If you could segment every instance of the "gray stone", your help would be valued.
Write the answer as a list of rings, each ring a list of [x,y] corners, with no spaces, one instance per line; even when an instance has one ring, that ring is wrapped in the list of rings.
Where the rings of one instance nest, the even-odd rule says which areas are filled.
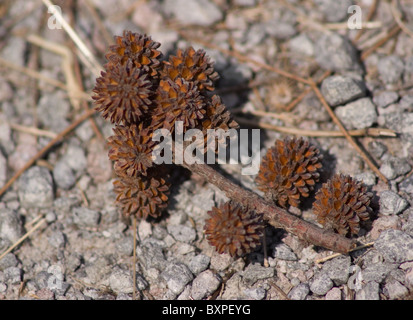
[[[82,207],[78,207],[73,209],[74,223],[81,227],[97,227],[98,224],[100,220],[100,213],[97,211],[88,208]]]
[[[0,282],[0,293],[3,294],[6,292],[8,286],[6,286],[8,285],[2,282]]]
[[[340,256],[329,261],[325,262],[322,269],[334,283],[337,286],[347,283],[349,276],[351,262],[351,258],[348,256]]]
[[[249,285],[252,285],[259,280],[270,278],[274,277],[274,269],[270,267],[267,268],[262,266],[259,264],[249,264],[242,274],[244,282]]]
[[[203,254],[199,254],[192,258],[191,258],[187,265],[193,274],[197,275],[201,272],[205,270],[208,266],[210,262],[211,258]]]
[[[215,251],[214,252],[211,258],[210,265],[211,263],[211,268],[218,271],[223,271],[228,268],[233,261],[233,258],[228,254],[220,254]]]
[[[376,183],[376,177],[374,173],[370,171],[364,171],[366,172],[359,173],[355,175],[354,174],[354,179],[358,180],[359,181],[368,186],[374,186]]]
[[[4,186],[7,180],[7,161],[0,148],[0,186]]]
[[[389,106],[390,104],[394,103],[398,100],[399,96],[397,92],[393,91],[385,91],[381,92],[376,94],[374,94],[373,101],[377,107],[381,108],[385,108]]]
[[[122,238],[117,242],[116,247],[116,251],[121,254],[131,256],[133,253],[133,239],[130,237],[124,237],[126,238]]]
[[[328,274],[325,272],[318,272],[313,278],[310,285],[310,290],[314,293],[318,295],[325,295],[333,286],[334,285]]]
[[[133,293],[133,281],[132,272],[116,267],[109,277],[109,284],[110,288],[116,292],[129,293]],[[145,279],[138,273],[136,276],[136,288],[140,290],[144,290],[148,285]]]
[[[303,33],[300,33],[300,34],[291,39],[288,43],[289,49],[293,52],[301,54],[308,56],[313,56],[314,54],[314,46],[313,42]]]
[[[404,79],[404,82],[407,83],[412,83],[413,81],[413,56],[408,56],[405,61]]]
[[[380,288],[378,283],[374,281],[371,281],[366,284],[362,289],[357,292],[356,293],[356,300],[380,300],[379,292]]]
[[[298,260],[297,255],[296,257],[295,253],[291,250],[292,249],[282,242],[274,247],[273,256],[273,257],[278,259],[290,261],[294,261]]]
[[[310,291],[309,285],[305,283],[301,283],[299,284],[293,288],[291,290],[288,294],[288,297],[292,300],[305,300],[308,295]]]
[[[53,180],[51,175],[48,169],[44,167],[34,166],[23,173],[19,180],[19,188],[18,193],[21,204],[24,207],[30,208],[32,207],[39,208],[43,208],[50,207],[52,204],[54,199],[53,184]]]
[[[4,275],[5,282],[6,282],[13,285],[17,284],[21,284],[20,283],[22,279],[23,270],[17,267],[10,267],[8,268],[7,268],[3,271]]]
[[[84,149],[79,146],[72,144],[70,144],[67,149],[63,157],[62,161],[66,162],[69,167],[76,173],[76,176],[78,176],[84,172],[88,164]]]
[[[0,153],[2,153],[1,151],[4,151],[6,155],[11,155],[15,148],[15,144],[12,138],[12,131],[7,119],[5,115],[0,114],[0,149]]]
[[[314,2],[318,8],[323,14],[327,22],[338,22],[342,21],[348,17],[348,13],[347,12],[349,7],[353,4],[351,0],[342,0],[338,1],[334,0],[315,0]]]
[[[376,140],[375,140],[368,142],[368,149],[371,155],[375,157],[376,159],[380,159],[385,153],[388,149],[386,145]]]
[[[371,127],[375,123],[377,122],[377,116],[376,109],[370,98],[363,98],[347,104],[344,106],[338,107],[334,110],[337,116],[343,123],[347,129],[362,129]]]
[[[335,287],[334,287],[330,290],[329,290],[325,296],[325,300],[342,300],[342,292],[339,288]]]
[[[384,158],[379,170],[387,179],[391,180],[396,178],[402,175],[406,174],[412,169],[410,165],[406,159],[403,159],[395,157],[390,156],[385,159]]]
[[[379,75],[382,81],[386,84],[395,84],[401,81],[404,69],[404,64],[402,60],[398,56],[394,55],[389,55],[391,56],[386,56],[380,59],[377,64]]]
[[[8,81],[7,82],[5,78],[0,78],[0,102],[6,101],[7,100],[11,100],[13,97],[13,90]]]
[[[65,234],[61,231],[59,230],[55,230],[57,231],[53,231],[51,235],[48,238],[48,240],[49,244],[56,248],[60,248],[64,247],[66,242],[66,238]]]
[[[380,195],[379,206],[380,204],[380,213],[384,214],[385,215],[394,215],[399,214],[408,206],[408,202],[396,193],[390,190],[384,190]]]
[[[193,228],[186,225],[168,225],[167,228],[168,232],[178,241],[189,243],[195,240],[196,238],[196,232]]]
[[[395,282],[386,283],[385,288],[384,286],[384,291],[387,291],[387,294],[390,300],[395,300],[400,299],[406,296],[409,292],[409,290],[399,282],[397,281],[393,281]]]
[[[191,1],[181,0],[166,0],[163,4],[163,9],[166,14],[174,16],[181,24],[186,25],[197,25],[206,27],[212,25],[217,22],[223,19],[223,14],[219,7],[216,6],[212,1],[206,0],[195,0]]]
[[[155,268],[159,270],[164,270],[167,265],[167,260],[166,260],[161,247],[155,244],[151,243],[146,243],[142,246],[137,246],[136,253],[138,258],[144,265],[147,270],[151,268]]]
[[[16,242],[23,234],[22,220],[15,210],[8,209],[0,209],[0,238],[6,239],[12,243]]]
[[[167,283],[169,289],[176,295],[180,294],[188,283],[194,278],[190,270],[184,264],[176,263],[170,263],[160,275]]]
[[[364,282],[368,282],[373,281],[379,283],[383,282],[384,280],[391,271],[395,269],[396,266],[394,264],[386,263],[374,263],[372,264],[368,264],[366,268],[361,271],[360,276],[361,280]]]
[[[0,271],[2,271],[10,267],[16,267],[18,264],[19,263],[16,257],[13,253],[9,253],[3,257],[0,261]]]
[[[352,101],[365,96],[366,89],[363,83],[354,79],[353,78],[339,75],[334,75],[336,76],[331,76],[323,80],[321,87],[321,91],[327,101],[332,107],[345,104]]]
[[[358,61],[358,55],[356,50],[349,40],[347,38],[336,33],[332,33],[330,34],[322,34],[317,41],[315,45],[316,50],[317,50],[315,54],[317,63],[324,69],[340,72],[345,71],[361,71],[361,67]]]
[[[413,260],[413,237],[399,230],[388,229],[382,232],[378,239],[375,241],[374,246],[383,256],[387,261],[401,263]]]
[[[283,21],[275,19],[271,19],[266,23],[265,28],[266,33],[271,36],[277,39],[282,40],[287,40],[291,38],[297,34],[297,31],[293,24],[290,22]]]
[[[67,98],[65,98],[63,92],[59,91],[54,92],[42,95],[37,105],[37,115],[38,119],[43,126],[57,133],[68,126],[70,124],[66,119],[70,110],[70,104]]]
[[[243,294],[247,300],[262,300],[264,299],[266,295],[266,291],[264,288],[260,287],[256,288],[248,288],[243,291]]]
[[[193,280],[192,284],[191,293],[191,297],[195,300],[199,300],[209,296],[216,291],[221,283],[221,279],[219,275],[215,274],[212,270],[206,270],[201,273]]]
[[[66,190],[71,188],[72,187],[73,187],[76,182],[76,177],[72,169],[68,164],[66,161],[58,161],[54,167],[53,172],[54,181],[55,181],[58,187]]]

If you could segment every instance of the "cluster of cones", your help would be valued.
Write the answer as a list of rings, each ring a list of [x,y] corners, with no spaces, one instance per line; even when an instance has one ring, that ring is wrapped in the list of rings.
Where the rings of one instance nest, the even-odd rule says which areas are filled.
[[[203,50],[195,50],[191,47],[185,50],[178,50],[177,54],[164,60],[158,44],[146,35],[125,31],[122,36],[116,36],[114,45],[110,46],[106,58],[105,70],[96,81],[93,98],[102,116],[114,124],[114,135],[108,138],[109,157],[114,163],[114,170],[118,178],[114,183],[115,198],[125,217],[135,216],[139,219],[145,219],[149,216],[158,217],[167,206],[170,186],[164,166],[155,164],[152,159],[152,153],[157,144],[152,138],[156,129],[166,129],[173,133],[176,121],[182,121],[184,131],[191,129],[201,129],[207,138],[207,129],[221,129],[226,130],[238,127],[219,97],[210,93],[218,77],[209,58]],[[321,166],[321,157],[318,150],[302,139],[278,140],[263,159],[256,182],[268,199],[283,207],[299,205],[300,198],[307,197],[318,180]],[[231,201],[212,208],[204,228],[207,239],[220,253],[228,253],[234,256],[241,256],[256,249],[260,244],[264,229],[262,215]],[[339,175],[335,177],[321,188],[317,194],[314,209],[320,223],[326,224],[342,234],[358,232],[359,222],[369,217],[369,203],[371,196],[362,185],[348,177]]]

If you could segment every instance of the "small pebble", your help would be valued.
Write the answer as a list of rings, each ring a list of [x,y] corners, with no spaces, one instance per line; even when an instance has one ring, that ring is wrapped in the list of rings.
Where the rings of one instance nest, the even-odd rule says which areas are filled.
[[[304,283],[300,283],[300,284],[291,289],[292,290],[288,293],[288,297],[292,300],[305,300],[308,295],[310,291],[308,284]]]
[[[323,95],[327,101],[332,107],[345,104],[365,96],[366,89],[363,83],[352,78],[339,75],[334,75],[336,76],[331,76],[323,80],[321,87],[321,91]]]
[[[82,207],[78,207],[73,209],[74,223],[82,227],[97,227],[98,224],[100,220],[100,214],[98,211],[92,210],[88,208]]]
[[[341,107],[337,107],[335,110],[337,116],[343,123],[347,129],[362,129],[371,127],[375,123],[377,122],[377,116],[376,109],[370,98],[362,98],[352,102],[351,102]]]
[[[19,180],[19,188],[18,193],[21,205],[27,208],[35,207],[33,208],[44,208],[49,207],[52,205],[54,198],[53,184],[53,180],[51,175],[48,169],[44,167],[34,166],[29,169],[23,173]]]
[[[318,272],[320,273],[316,274],[311,282],[310,286],[310,290],[314,293],[321,296],[326,294],[333,286],[334,285],[332,281],[326,272]]]
[[[7,209],[2,208],[4,209],[0,209],[0,238],[6,239],[11,243],[16,242],[23,234],[22,220],[15,210]]]
[[[215,292],[221,283],[221,278],[211,270],[206,270],[199,274],[192,282],[191,296],[195,300],[199,300],[209,296],[210,295]]]
[[[375,241],[374,246],[384,257],[387,261],[401,263],[413,260],[413,237],[399,230],[394,230],[390,229],[382,232],[378,239]]]
[[[380,195],[379,206],[380,204],[380,213],[386,215],[395,215],[399,214],[408,206],[408,202],[396,193],[390,190],[384,190]]]
[[[184,264],[176,263],[170,263],[166,268],[160,275],[166,282],[169,289],[176,295],[180,294],[188,283],[194,278],[191,272]]]

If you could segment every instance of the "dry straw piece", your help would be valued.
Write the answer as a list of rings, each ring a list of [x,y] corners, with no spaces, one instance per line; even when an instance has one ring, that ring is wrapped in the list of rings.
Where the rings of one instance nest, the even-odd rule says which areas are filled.
[[[279,205],[284,208],[288,205],[298,207],[301,197],[309,197],[309,192],[313,190],[315,184],[319,179],[319,170],[322,166],[321,161],[322,157],[319,153],[319,150],[301,138],[287,138],[283,140],[277,140],[274,147],[268,149],[266,154],[262,159],[260,169],[256,181],[259,189],[265,193],[266,197],[274,201]]]
[[[313,205],[313,211],[317,216],[318,222],[328,228],[332,228],[340,234],[345,236],[349,234],[358,235],[360,228],[360,223],[369,219],[371,212],[369,205],[372,197],[372,193],[366,192],[366,187],[360,182],[355,180],[349,176],[341,174],[337,174],[333,178],[323,185],[316,195],[316,200]]]
[[[210,245],[214,246],[219,253],[227,253],[234,257],[239,257],[251,252],[261,244],[261,238],[263,234],[264,227],[261,216],[250,210],[234,202],[230,201],[213,208],[207,214],[211,217],[205,222],[204,230],[207,239]]]

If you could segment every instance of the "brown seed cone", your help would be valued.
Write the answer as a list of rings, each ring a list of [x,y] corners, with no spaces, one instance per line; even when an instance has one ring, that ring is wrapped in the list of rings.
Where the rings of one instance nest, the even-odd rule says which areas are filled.
[[[153,41],[150,36],[140,34],[129,31],[124,31],[122,36],[114,36],[115,44],[109,47],[109,51],[106,55],[107,60],[109,61],[105,67],[108,68],[117,64],[125,65],[130,61],[134,66],[148,74],[152,77],[157,76],[161,66],[160,60],[163,54],[158,50],[160,43]]]
[[[230,201],[213,208],[208,213],[210,218],[205,221],[204,232],[209,244],[215,247],[218,253],[227,253],[234,257],[243,255],[251,252],[260,245],[264,227],[261,216],[234,202]]]
[[[110,68],[105,72],[101,72],[101,77],[97,78],[95,87],[93,91],[96,95],[92,97],[95,101],[97,105],[96,110],[100,111],[105,119],[108,118],[114,123],[128,125],[136,123],[143,119],[149,108],[152,104],[151,100],[154,94],[151,82],[147,79],[147,75],[136,68],[130,63],[123,65],[117,65]]]
[[[360,222],[370,219],[371,209],[369,205],[372,197],[372,193],[366,192],[366,187],[360,182],[353,179],[349,176],[338,174],[326,183],[325,183],[315,196],[316,200],[313,204],[313,211],[317,216],[318,222],[337,231],[340,234],[345,236],[349,233],[357,235],[360,229]]]
[[[113,130],[115,135],[108,137],[109,152],[108,154],[110,160],[114,161],[114,167],[115,171],[118,176],[135,177],[142,175],[147,176],[147,170],[153,166],[152,153],[155,143],[152,139],[152,131],[148,128],[144,128],[142,122],[138,126],[132,125],[127,127],[120,125],[116,126]]]
[[[213,64],[210,59],[206,54],[204,50],[200,49],[196,51],[191,46],[184,51],[179,49],[176,56],[170,56],[169,61],[164,63],[162,74],[162,78],[168,78],[174,81],[178,78],[182,78],[189,82],[193,82],[198,86],[199,90],[207,90],[211,91],[214,90],[214,82],[219,79],[218,73],[214,71]]]
[[[309,192],[313,190],[315,184],[319,179],[319,170],[322,166],[321,162],[322,157],[319,153],[319,150],[301,138],[287,138],[284,140],[277,140],[275,146],[269,149],[262,160],[259,172],[256,181],[258,188],[266,193],[266,197],[272,199],[281,206],[285,208],[288,204],[295,207],[299,206],[300,197],[308,197]]]
[[[169,189],[170,185],[164,178],[158,177],[154,173],[146,177],[142,176],[134,178],[122,177],[114,181],[114,191],[116,195],[116,202],[120,207],[125,218],[127,218],[133,215],[140,219],[145,219],[149,216],[155,217],[159,217],[163,209],[167,207],[168,198],[170,191]]]
[[[180,78],[175,81],[169,79],[161,80],[158,88],[157,103],[157,107],[152,116],[152,125],[155,129],[164,128],[173,132],[176,121],[182,121],[184,133],[188,129],[195,128],[201,119],[203,119],[206,114],[204,97],[200,93],[197,86]]]
[[[208,147],[208,130],[213,129],[215,130],[220,129],[227,131],[231,129],[238,129],[239,125],[236,121],[232,119],[232,115],[226,108],[224,104],[222,104],[220,97],[215,94],[207,104],[205,118],[201,124],[204,137],[204,152],[206,152]],[[218,143],[224,143],[225,138],[221,139],[217,139]],[[216,145],[215,152],[217,152],[218,144],[214,144]]]

